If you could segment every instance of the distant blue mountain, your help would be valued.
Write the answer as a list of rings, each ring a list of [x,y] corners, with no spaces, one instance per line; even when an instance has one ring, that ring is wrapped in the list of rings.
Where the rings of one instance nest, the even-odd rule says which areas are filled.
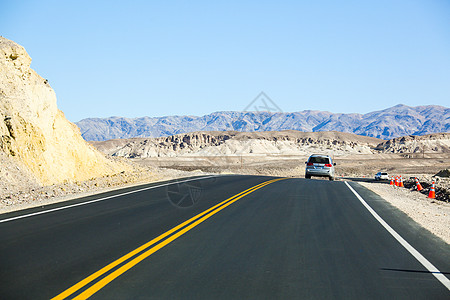
[[[178,116],[127,118],[120,117],[100,118],[92,118],[84,119],[76,123],[80,129],[84,139],[90,141],[102,141],[112,139],[140,137],[157,137],[197,131],[239,131],[244,132],[263,131],[297,130],[306,132],[327,131],[338,131],[352,133],[384,139],[388,139],[408,135],[420,135],[450,131],[450,109],[445,107],[432,105],[412,107],[400,104],[390,108],[365,114],[346,114],[307,110],[299,112],[286,113],[280,112],[275,113],[269,112],[216,112],[202,116]]]

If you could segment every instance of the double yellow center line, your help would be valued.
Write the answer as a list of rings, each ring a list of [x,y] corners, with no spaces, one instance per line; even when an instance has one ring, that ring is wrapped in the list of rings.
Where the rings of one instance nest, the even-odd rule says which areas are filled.
[[[120,258],[101,269],[63,292],[52,299],[53,300],[65,299],[69,297],[73,299],[87,299],[112,281],[151,255],[209,218],[223,209],[249,194],[261,188],[284,178],[278,178],[261,183],[229,198],[201,213],[184,222]],[[105,276],[88,287],[86,287],[94,281],[103,276]],[[118,268],[106,275],[110,271],[118,266]],[[81,289],[86,289],[80,293],[79,293]],[[74,297],[75,292],[79,294]]]

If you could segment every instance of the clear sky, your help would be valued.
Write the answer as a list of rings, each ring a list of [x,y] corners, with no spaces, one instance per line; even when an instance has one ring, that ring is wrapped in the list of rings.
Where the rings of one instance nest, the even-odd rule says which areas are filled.
[[[56,92],[59,107],[71,122],[90,117],[124,116],[129,117],[179,115],[202,115],[217,111],[241,111],[263,90],[284,112],[300,111],[307,109],[349,113],[353,112],[364,113],[393,106],[400,103],[412,106],[434,104],[450,107],[450,0],[306,1],[46,1],[18,1],[2,1],[0,12],[0,34],[24,46],[33,59],[32,66],[41,76],[47,79]]]

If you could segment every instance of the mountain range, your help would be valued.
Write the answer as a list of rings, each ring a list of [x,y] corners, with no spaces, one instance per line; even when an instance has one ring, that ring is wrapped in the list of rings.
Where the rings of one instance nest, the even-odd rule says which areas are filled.
[[[298,112],[251,112],[247,111],[239,112],[232,111],[226,112],[216,112],[202,116],[175,116],[128,118],[120,117],[98,118],[88,118],[75,123],[79,128],[84,139],[90,141],[103,141],[113,139],[141,137],[160,137],[199,131],[232,131],[249,132],[295,130],[306,132],[337,131],[384,139],[389,139],[409,135],[423,135],[450,131],[450,109],[442,106],[433,105],[412,107],[400,104],[389,108],[364,114],[352,113],[333,113],[325,111],[318,111],[306,110]]]

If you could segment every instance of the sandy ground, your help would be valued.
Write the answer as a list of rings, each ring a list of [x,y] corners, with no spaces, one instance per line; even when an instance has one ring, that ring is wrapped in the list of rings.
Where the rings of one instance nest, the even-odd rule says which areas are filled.
[[[430,199],[425,195],[409,189],[403,188],[392,187],[386,184],[370,182],[358,182],[360,184],[376,193],[393,205],[405,213],[416,222],[449,244],[450,244],[450,203],[447,203]]]
[[[274,175],[283,173],[286,176],[304,176],[305,162],[309,156],[281,155],[244,155],[239,156],[181,157],[162,157],[139,159],[133,159],[134,162],[147,166],[159,167],[189,171],[194,170],[202,170],[206,172],[212,172],[216,173],[229,172],[240,174],[256,173],[261,174]],[[358,155],[336,156],[334,160],[337,164],[336,169],[337,176],[352,177],[360,176],[373,177],[376,172],[385,171],[392,175],[414,176],[429,175],[435,174],[441,170],[450,168],[450,157],[448,154],[428,155],[424,157],[410,158],[406,158],[399,154],[372,154],[368,155]]]

